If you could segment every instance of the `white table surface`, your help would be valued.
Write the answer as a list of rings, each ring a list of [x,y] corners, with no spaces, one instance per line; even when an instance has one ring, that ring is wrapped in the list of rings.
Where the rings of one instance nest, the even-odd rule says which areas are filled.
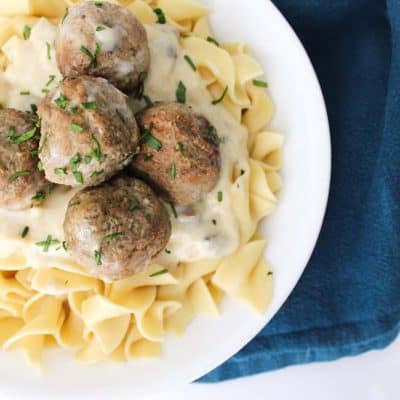
[[[304,400],[400,400],[400,337],[393,344],[381,351],[372,351],[356,357],[351,357],[328,363],[320,363],[291,367],[281,370],[217,384],[192,384],[140,400],[284,400],[291,399]]]

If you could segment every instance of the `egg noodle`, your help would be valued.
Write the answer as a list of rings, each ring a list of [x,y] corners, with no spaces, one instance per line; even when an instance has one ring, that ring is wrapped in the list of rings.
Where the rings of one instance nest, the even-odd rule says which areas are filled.
[[[226,97],[215,107],[224,107],[248,132],[248,159],[250,173],[244,174],[234,168],[231,172],[232,212],[236,218],[240,234],[240,246],[234,253],[224,258],[179,264],[175,271],[157,274],[164,265],[152,265],[149,270],[126,279],[111,283],[66,270],[55,263],[54,267],[32,268],[24,257],[19,255],[0,254],[0,345],[4,351],[21,349],[31,364],[41,366],[43,349],[56,346],[75,350],[77,360],[84,362],[95,362],[103,360],[124,361],[142,357],[160,357],[161,345],[168,333],[181,334],[196,315],[218,316],[220,303],[224,294],[247,303],[258,313],[264,313],[270,300],[273,275],[264,260],[265,240],[256,234],[259,222],[273,211],[277,203],[276,194],[281,188],[280,176],[282,136],[266,129],[273,115],[274,107],[260,78],[263,74],[261,67],[250,55],[247,46],[234,43],[219,44],[214,41],[208,21],[209,9],[193,0],[123,0],[111,2],[125,6],[145,24],[157,23],[157,15],[153,10],[160,7],[168,21],[180,34],[180,44],[196,65],[197,69],[213,98],[218,98],[227,87]],[[42,16],[56,25],[65,13],[66,8],[80,4],[80,0],[0,0],[0,47],[16,36],[23,38],[25,26],[34,26]],[[8,61],[6,53],[0,52],[0,68],[6,72]]]

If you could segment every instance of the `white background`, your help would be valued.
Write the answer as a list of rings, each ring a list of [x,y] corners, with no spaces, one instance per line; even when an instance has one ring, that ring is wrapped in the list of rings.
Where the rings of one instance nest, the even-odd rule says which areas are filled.
[[[381,351],[372,351],[357,357],[345,358],[334,362],[313,364],[291,367],[282,370],[257,375],[253,377],[239,379],[219,384],[206,385],[202,384],[193,384],[141,400],[265,400],[269,399],[278,400],[294,399],[301,400],[400,400],[400,337],[392,345]]]

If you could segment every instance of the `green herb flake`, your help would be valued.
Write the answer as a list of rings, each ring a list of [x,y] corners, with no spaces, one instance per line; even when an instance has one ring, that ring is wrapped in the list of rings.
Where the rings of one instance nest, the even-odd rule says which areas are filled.
[[[102,7],[103,3],[102,1],[95,1],[95,5],[98,7]]]
[[[124,232],[116,232],[105,236],[104,239],[105,242],[108,243],[124,235]]]
[[[23,37],[26,41],[27,40],[30,38],[31,34],[31,27],[27,25],[25,25],[23,29]]]
[[[193,61],[189,55],[185,55],[184,58],[192,69],[194,72],[195,70],[196,72],[197,68]]]
[[[157,23],[161,24],[165,24],[167,20],[166,21],[166,17],[162,9],[161,8],[157,8],[153,10],[157,17]]]
[[[136,199],[132,201],[129,207],[129,211],[133,212],[134,211],[138,209],[139,209],[139,204],[137,200]]]
[[[102,26],[97,26],[96,28],[96,32],[100,32],[106,30],[106,27]]]
[[[68,105],[69,101],[67,97],[63,94],[61,93],[59,97],[54,101],[57,106],[62,109],[65,110]]]
[[[32,104],[30,105],[31,109],[31,112],[34,114],[36,114],[38,110],[38,108],[36,104]]]
[[[41,93],[47,94],[51,91],[47,88],[43,88],[41,91],[43,92]]]
[[[41,172],[45,171],[44,170],[43,162],[40,160],[39,160],[37,165],[37,169]]]
[[[31,175],[32,173],[32,171],[28,170],[19,170],[21,171],[17,171],[14,173],[9,177],[9,181],[12,181],[10,182],[17,180],[19,177]]]
[[[26,142],[30,140],[35,137],[37,131],[36,127],[20,135],[16,135],[15,132],[10,129],[9,130],[7,134],[8,139],[14,144],[21,144]]]
[[[177,170],[176,165],[175,163],[172,163],[168,168],[167,172],[168,174],[172,179],[176,179],[177,174]]]
[[[177,102],[184,104],[186,103],[186,88],[183,82],[181,81],[179,81],[176,91],[176,98]]]
[[[42,191],[39,191],[30,199],[35,202],[40,202],[44,200],[45,200],[46,196],[46,193]]]
[[[96,178],[100,176],[105,173],[104,169],[101,170],[92,172],[90,176],[90,178]]]
[[[141,137],[142,141],[148,145],[150,147],[156,150],[156,151],[160,151],[162,147],[162,143],[158,139],[153,136],[150,129],[143,128],[141,131]]]
[[[171,254],[172,252],[172,251],[166,248],[165,251],[166,254]]]
[[[268,87],[268,83],[266,81],[258,80],[253,80],[253,85],[259,87],[266,88]]]
[[[78,112],[79,108],[77,106],[74,106],[70,107],[69,111],[72,115],[76,115]]]
[[[95,250],[94,252],[94,256],[96,263],[98,266],[102,265],[102,255],[100,251],[99,250]]]
[[[211,126],[208,131],[204,134],[204,138],[213,144],[217,146],[219,146],[220,145],[222,141],[218,136],[215,128]]]
[[[45,241],[37,242],[35,246],[42,247],[43,252],[48,252],[50,247],[53,245],[59,245],[61,242],[58,240],[52,237],[52,235],[48,235]]]
[[[272,276],[273,274],[273,272],[272,271],[268,271],[267,276]]]
[[[155,277],[158,276],[163,275],[169,272],[169,270],[165,268],[163,269],[151,274],[152,275],[148,275],[151,277]]]
[[[84,183],[84,179],[82,173],[78,171],[73,171],[73,175],[77,183],[82,184]]]
[[[142,96],[147,106],[149,106],[153,105],[153,101],[152,100],[148,95],[144,94],[142,95],[144,96]]]
[[[185,149],[183,143],[179,142],[178,143],[178,150],[182,157],[185,157]]]
[[[217,225],[217,223],[216,219],[213,219],[212,221],[213,225]]]
[[[92,136],[92,140],[93,148],[91,154],[92,157],[100,163],[102,163],[105,159],[106,157],[107,156],[102,153],[100,144],[98,140],[95,136]]]
[[[25,226],[22,231],[20,235],[21,235],[22,238],[26,238],[27,234],[28,235],[30,227],[29,229],[29,226]]]
[[[90,164],[92,160],[92,156],[88,155],[85,155],[83,158],[84,165],[85,164],[87,165]]]
[[[55,168],[54,170],[54,174],[59,175],[66,175],[67,173],[65,168]]]
[[[55,75],[49,75],[49,78],[47,84],[46,82],[46,87],[50,86],[52,84],[56,77]]]
[[[219,191],[217,195],[218,202],[222,202],[223,200],[223,192],[221,191]]]
[[[213,106],[214,105],[218,104],[223,101],[228,91],[228,86],[226,86],[223,92],[219,98],[212,101]]]
[[[93,110],[97,109],[97,102],[95,101],[90,101],[92,102],[88,102],[82,103],[83,108],[87,109],[88,110]]]
[[[243,176],[244,175],[246,171],[242,169],[241,168],[240,175]]]
[[[70,164],[72,171],[74,171],[78,169],[81,162],[81,157],[79,153],[76,153],[70,160]]]
[[[95,52],[93,53],[88,50],[85,46],[81,46],[81,48],[80,49],[82,53],[88,57],[90,61],[86,69],[87,70],[91,69],[93,67],[97,67],[97,57],[100,53],[101,49],[101,47],[99,43],[96,43]]]
[[[21,91],[19,94],[22,96],[29,96],[31,94],[30,91]]]
[[[67,243],[66,241],[63,241],[62,244],[63,249],[66,251],[68,250]]]
[[[46,48],[47,56],[48,60],[51,60],[51,47],[50,43],[46,42]]]
[[[126,122],[125,118],[122,112],[118,109],[116,109],[116,112],[121,121],[125,124]]]
[[[70,126],[70,128],[73,132],[77,133],[81,133],[84,132],[85,129],[80,125],[76,123],[72,123]]]
[[[208,36],[206,40],[209,42],[210,42],[216,45],[216,46],[220,46],[219,42],[214,38],[210,36]]]
[[[61,22],[63,24],[69,13],[69,8],[67,7],[65,11],[64,15]]]
[[[170,203],[171,210],[175,219],[178,219],[178,214],[176,209],[175,204],[171,203]]]

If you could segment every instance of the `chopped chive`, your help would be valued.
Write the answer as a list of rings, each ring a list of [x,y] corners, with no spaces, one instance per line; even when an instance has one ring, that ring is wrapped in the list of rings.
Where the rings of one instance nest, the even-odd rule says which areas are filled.
[[[209,131],[204,134],[204,138],[213,144],[214,144],[217,146],[219,146],[220,145],[222,141],[218,136],[216,130],[213,126],[210,126]]]
[[[37,169],[41,172],[45,170],[44,169],[43,162],[40,160],[39,160],[37,165]]]
[[[177,102],[184,104],[186,103],[186,88],[183,82],[181,81],[179,81],[176,91],[176,98]]]
[[[161,8],[157,8],[152,11],[156,14],[157,18],[157,23],[161,24],[165,24],[166,22],[166,17],[162,9]]]
[[[190,57],[189,55],[185,55],[184,58],[190,66],[194,72],[195,70],[196,72],[197,68],[193,61]]]
[[[71,169],[74,171],[78,169],[81,162],[81,157],[79,153],[77,153],[71,158],[70,163]]]
[[[102,153],[100,144],[98,140],[95,136],[92,136],[92,140],[93,148],[91,154],[91,156],[95,159],[100,163],[102,163],[105,159],[106,157],[107,156]]]
[[[44,88],[40,91],[42,91],[42,93],[48,94],[50,91],[48,88]]]
[[[217,225],[217,223],[216,219],[213,219],[212,221],[213,225]]]
[[[259,87],[266,88],[268,87],[268,83],[266,81],[258,80],[253,80],[253,85]]]
[[[25,40],[28,40],[30,38],[31,34],[31,27],[27,25],[25,25],[23,31],[23,36]]]
[[[183,143],[179,142],[178,143],[178,150],[180,154],[184,157],[185,157],[185,151]]]
[[[175,206],[173,203],[170,203],[170,206],[173,214],[176,219],[178,218],[178,214]]]
[[[165,251],[165,253],[170,254],[172,253],[171,250],[170,250],[166,248]]]
[[[104,239],[105,242],[108,243],[115,239],[119,238],[119,237],[124,235],[124,232],[115,232],[117,233],[113,233],[105,236]]]
[[[169,271],[169,270],[165,268],[163,269],[151,274],[151,275],[148,276],[153,277],[154,277],[162,275],[168,273]]]
[[[31,199],[31,200],[36,202],[40,202],[44,200],[45,200],[46,196],[46,193],[42,191],[38,191]]]
[[[125,118],[122,112],[118,109],[116,109],[116,112],[121,121],[125,124],[126,122]]]
[[[100,32],[105,30],[107,28],[103,26],[97,26],[96,28],[96,32]]]
[[[104,175],[104,169],[101,170],[92,172],[90,176],[90,178],[96,178],[102,175],[103,173]]]
[[[65,110],[69,102],[68,98],[65,95],[61,93],[59,97],[54,101],[57,106],[62,109]]]
[[[210,42],[216,45],[216,46],[220,46],[219,42],[214,38],[210,36],[208,36],[206,40],[209,42]]]
[[[63,240],[62,245],[63,248],[66,252],[68,248],[67,247],[67,242],[65,241],[64,242]]]
[[[65,13],[62,19],[61,23],[63,24],[69,13],[69,9],[70,8],[66,7]]]
[[[78,171],[73,171],[73,175],[77,183],[82,184],[84,183],[84,181],[82,173]]]
[[[21,171],[17,171],[10,176],[9,179],[10,181],[14,181],[20,177],[25,176],[31,175],[32,173],[32,171],[28,170],[19,170]]]
[[[48,60],[51,60],[51,47],[50,43],[46,42],[46,46],[47,56]]]
[[[49,75],[49,78],[47,83],[46,84],[47,87],[55,80],[56,76],[54,75]]]
[[[151,130],[146,128],[143,128],[141,131],[141,137],[142,141],[148,145],[148,146],[153,148],[158,151],[160,151],[162,147],[162,143],[156,138],[152,135]]]
[[[103,3],[102,1],[95,1],[95,5],[98,7],[102,7]]]
[[[25,226],[21,233],[21,237],[24,238],[28,235],[30,227],[29,229],[29,226]]]
[[[223,192],[221,191],[219,191],[217,195],[218,202],[222,202],[223,200]]]
[[[74,106],[70,107],[69,111],[71,114],[76,115],[78,112],[78,108],[77,106]]]
[[[94,257],[97,265],[102,265],[102,256],[100,251],[99,250],[95,250],[94,253]]]
[[[245,170],[241,169],[240,174],[242,177],[245,173]]]
[[[99,43],[96,43],[95,51],[93,55],[85,46],[81,46],[80,51],[90,59],[90,61],[87,67],[86,66],[86,70],[88,70],[93,67],[96,67],[97,65],[97,57],[99,54],[101,50],[101,47]]]
[[[34,149],[30,151],[31,156],[37,156],[38,154],[38,149]]]
[[[169,176],[173,179],[175,179],[177,174],[176,164],[174,163],[172,163],[168,168],[167,172]]]
[[[36,114],[38,110],[38,108],[36,104],[32,104],[30,105],[31,109],[31,112],[34,114]]]
[[[223,92],[219,98],[215,100],[212,101],[212,104],[215,105],[223,101],[228,90],[228,86],[226,86]]]
[[[20,94],[22,96],[29,96],[31,94],[30,91],[21,91]]]
[[[8,139],[14,144],[21,144],[31,139],[36,135],[37,129],[35,126],[34,128],[20,135],[16,135],[15,132],[15,130],[13,134],[11,134],[11,130],[10,128],[7,134]]]
[[[48,252],[50,246],[60,244],[60,241],[56,239],[53,239],[51,235],[48,235],[45,241],[38,242],[37,241],[36,246],[41,247],[43,247],[43,252]]]
[[[273,275],[273,272],[272,271],[268,271],[267,276],[269,276]]]
[[[90,110],[98,109],[97,108],[97,102],[95,101],[90,101],[92,102],[88,102],[82,103],[83,108]]]
[[[132,201],[129,207],[129,211],[134,211],[138,209],[139,208],[139,204],[137,200],[136,199]]]
[[[85,155],[83,158],[83,162],[87,165],[91,163],[92,159],[92,156],[88,155]]]
[[[70,128],[73,132],[77,133],[81,133],[85,130],[84,129],[81,125],[74,123],[73,122],[70,126]]]
[[[55,168],[54,171],[55,174],[58,175],[66,175],[67,173],[65,168]]]

